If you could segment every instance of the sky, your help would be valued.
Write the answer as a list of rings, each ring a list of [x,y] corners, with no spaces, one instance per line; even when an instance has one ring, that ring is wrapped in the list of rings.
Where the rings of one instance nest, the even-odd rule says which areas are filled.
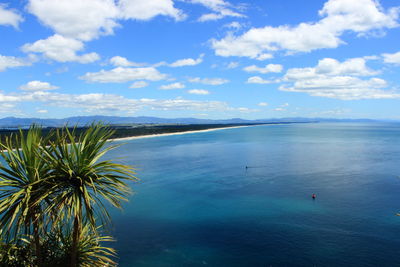
[[[190,117],[216,119],[233,118],[256,119],[298,117],[400,119],[400,1],[396,0],[267,0],[236,1],[230,0],[18,0],[10,1],[0,0],[0,118],[9,116],[22,117],[61,118],[73,116],[105,115],[122,116],[154,116],[167,118]]]

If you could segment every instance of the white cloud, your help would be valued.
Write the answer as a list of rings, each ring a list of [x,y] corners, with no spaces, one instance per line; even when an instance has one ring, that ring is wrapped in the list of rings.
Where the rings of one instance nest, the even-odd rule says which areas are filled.
[[[114,56],[109,60],[110,64],[111,64],[118,67],[129,67],[133,66],[135,67],[142,66],[145,64],[141,63],[138,63],[129,61],[129,60],[124,57],[118,56]]]
[[[329,58],[324,58],[318,62],[318,64],[315,70],[317,74],[334,75],[344,75],[365,76],[369,76],[378,74],[380,72],[369,69],[366,65],[366,58],[354,58],[348,59],[341,63],[335,59]]]
[[[261,28],[253,28],[242,35],[234,36],[231,32],[224,38],[220,40],[212,39],[212,46],[218,56],[237,56],[248,57],[256,59],[266,53],[276,52],[282,50],[288,53],[299,52],[309,52],[313,50],[325,48],[335,48],[344,43],[339,37],[345,32],[355,32],[358,36],[367,35],[374,31],[382,31],[386,28],[392,28],[400,26],[397,21],[399,14],[399,8],[392,8],[385,12],[376,0],[359,0],[355,1],[341,0],[329,0],[318,13],[322,19],[314,23],[301,23],[295,26],[289,26],[285,25],[276,27],[268,26]]]
[[[189,92],[187,93],[191,94],[202,95],[206,95],[210,94],[210,92],[206,90],[202,89],[192,89],[187,91]]]
[[[148,82],[144,81],[137,81],[133,83],[132,84],[129,88],[143,88],[148,86],[149,84]]]
[[[148,20],[159,15],[169,16],[179,20],[184,19],[185,15],[179,10],[173,7],[173,0],[152,0],[148,1],[136,0],[83,0],[28,0],[27,10],[38,18],[40,22],[54,31],[56,34],[44,40],[39,40],[32,44],[27,44],[23,46],[23,51],[28,52],[43,53],[45,57],[61,62],[73,62],[87,63],[95,61],[100,58],[98,54],[92,53],[77,55],[76,53],[84,48],[83,43],[100,37],[101,36],[113,34],[116,27],[120,27],[117,21],[130,19],[139,20]],[[114,57],[111,63],[117,66],[140,66],[121,57]]]
[[[247,83],[256,84],[269,84],[277,82],[274,80],[266,80],[258,76],[253,76],[248,78]]]
[[[116,27],[120,26],[117,21],[121,19],[148,20],[159,15],[169,16],[179,20],[184,19],[184,14],[179,10],[173,7],[173,0],[153,0],[149,1],[135,0],[120,0],[117,5],[115,0],[56,0],[30,0],[27,7],[28,11],[38,17],[41,22],[52,29],[58,34],[71,38],[87,41],[95,39],[103,35],[109,35],[113,34]]]
[[[233,69],[238,67],[239,65],[239,63],[237,62],[229,62],[227,66],[227,69]]]
[[[238,29],[242,28],[242,24],[236,21],[229,23],[224,25],[223,27],[227,28]]]
[[[119,3],[120,12],[121,12],[120,16],[125,19],[145,20],[149,20],[156,16],[161,15],[173,17],[175,20],[179,21],[185,19],[186,15],[180,10],[175,8],[172,0],[153,0],[149,1],[137,0],[120,0]]]
[[[0,107],[6,105],[14,105],[19,102],[23,102],[44,103],[50,106],[78,109],[98,114],[99,113],[121,112],[128,113],[133,113],[142,110],[150,109],[155,110],[182,110],[205,111],[234,111],[239,109],[231,107],[226,103],[218,101],[201,101],[189,100],[181,98],[171,99],[145,99],[147,98],[137,99],[127,98],[123,96],[111,94],[94,93],[90,94],[63,94],[44,91],[36,91],[34,92],[28,92],[21,94],[13,94],[7,95],[0,93],[0,103],[2,103]]]
[[[38,53],[42,53],[44,57],[53,60],[60,62],[69,62],[90,63],[99,60],[100,56],[96,53],[90,53],[79,55],[76,53],[84,49],[84,45],[81,41],[69,38],[64,37],[60,35],[56,34],[46,39],[39,40],[31,44],[27,44],[23,45],[22,50],[27,53],[31,52]]]
[[[333,98],[344,100],[371,99],[392,98],[399,98],[400,94],[392,90],[385,90],[388,86],[387,82],[383,79],[374,77],[366,79],[359,78],[359,76],[369,76],[377,74],[377,72],[368,68],[365,64],[365,59],[359,58],[349,59],[341,63],[333,59],[326,58],[319,61],[317,66],[313,68],[294,68],[288,70],[283,80],[291,84],[282,85],[279,89],[283,91],[298,92],[302,92],[314,96]]]
[[[0,103],[2,103],[2,106],[4,102],[19,102],[23,99],[19,97],[14,95],[6,95],[0,92]]]
[[[315,79],[304,82],[297,82],[291,87],[281,86],[279,89],[283,91],[298,92],[307,93],[312,96],[324,97],[345,100],[374,99],[379,99],[400,98],[400,93],[390,90],[382,90],[387,87],[386,81],[379,78],[372,78],[367,80],[363,80],[355,77],[341,76],[334,77],[330,77],[323,79]]]
[[[399,52],[391,54],[387,53],[382,54],[383,58],[385,63],[396,64],[396,65],[400,65],[400,50]]]
[[[259,55],[254,59],[256,59],[260,61],[262,61],[273,58],[273,55],[269,53],[263,53]]]
[[[113,0],[87,0],[83,1],[79,0],[60,0],[56,1],[52,0],[29,0],[29,3],[27,7],[28,11],[33,14],[45,25],[53,29],[56,33],[69,38],[79,39],[84,41],[88,41],[96,38],[102,35],[108,35],[113,34],[113,29],[119,25],[115,20],[119,15],[119,11]]]
[[[203,14],[198,20],[199,22],[212,21],[218,20],[223,18],[224,16],[222,14],[218,13],[210,13],[206,14]]]
[[[340,62],[335,59],[330,58],[326,58],[319,60],[316,68],[293,68],[288,70],[284,78],[289,81],[294,81],[302,79],[313,78],[317,77],[318,75],[331,76],[345,75],[354,76],[369,76],[374,75],[379,73],[378,71],[372,70],[366,66],[366,60],[363,58],[354,58],[348,59],[344,62]]]
[[[32,60],[25,59],[23,58],[19,58],[11,56],[6,56],[0,55],[0,72],[3,71],[4,71],[8,68],[14,68],[24,66],[28,66],[32,65]]]
[[[20,112],[17,108],[16,110],[16,105],[13,103],[6,103],[2,102],[0,106],[0,113],[6,113],[11,114],[9,113],[16,115],[14,114],[19,114]],[[1,101],[1,92],[0,94],[0,103]]]
[[[257,112],[260,110],[255,109],[251,109],[246,107],[239,107],[237,110],[242,113],[246,113]]]
[[[48,113],[48,110],[44,109],[39,109],[35,111],[38,113],[43,114]]]
[[[165,90],[177,89],[181,89],[185,88],[185,85],[183,83],[177,82],[176,83],[168,84],[169,85],[164,85],[160,86],[160,89]]]
[[[315,68],[293,68],[288,70],[285,76],[286,80],[295,80],[315,77],[317,75],[327,75],[331,76],[340,75],[363,76],[369,76],[374,75],[380,73],[377,71],[369,69],[366,65],[366,60],[363,58],[354,58],[348,59],[343,62],[340,62],[335,59],[329,58],[325,58],[320,60]]]
[[[221,85],[229,82],[229,80],[221,78],[202,78],[196,77],[194,78],[189,78],[189,82],[194,83],[200,83],[210,85]]]
[[[242,69],[245,71],[248,72],[257,72],[265,74],[268,73],[278,73],[282,72],[283,68],[283,66],[279,64],[269,64],[264,67],[258,67],[255,65],[248,66]]]
[[[166,66],[171,67],[175,67],[192,66],[197,65],[203,62],[203,60],[204,54],[200,54],[198,58],[197,59],[189,58],[181,59],[174,61],[176,62],[170,63],[170,64],[164,61],[162,61],[152,65],[153,67]]]
[[[175,67],[190,66],[198,65],[198,64],[202,63],[204,55],[205,54],[201,54],[197,59],[190,58],[182,59],[176,61],[168,65],[171,67]]]
[[[260,106],[264,107],[269,105],[269,104],[265,102],[261,102],[257,105]]]
[[[228,2],[223,0],[189,0],[188,2],[195,4],[200,4],[204,6],[212,11],[212,13],[203,14],[198,20],[198,21],[202,22],[209,21],[218,20],[228,16],[233,17],[244,17],[244,15],[236,11],[233,10],[237,8]]]
[[[47,82],[43,82],[36,80],[32,81],[31,81],[26,84],[20,86],[19,88],[20,90],[31,91],[41,91],[58,89],[60,87],[52,85],[51,84]]]
[[[79,78],[90,82],[109,83],[122,83],[137,80],[142,80],[157,81],[162,80],[167,78],[167,75],[160,73],[157,69],[152,67],[136,68],[128,68],[118,67],[111,70],[102,70],[98,72],[89,72]]]
[[[15,28],[18,28],[20,22],[21,23],[23,20],[23,19],[16,11],[8,9],[5,8],[8,7],[4,4],[1,4],[0,2],[0,25],[11,26]]]

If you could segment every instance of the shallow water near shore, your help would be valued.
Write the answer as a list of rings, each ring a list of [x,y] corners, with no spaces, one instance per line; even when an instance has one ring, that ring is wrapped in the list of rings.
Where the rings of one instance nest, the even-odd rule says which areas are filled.
[[[396,216],[400,209],[400,124],[378,123],[371,124],[335,123],[269,125],[124,141],[124,145],[108,154],[109,158],[123,157],[122,162],[136,166],[141,183],[132,185],[136,193],[124,207],[124,212],[112,211],[113,234],[118,241],[112,245],[118,250],[119,266],[355,266],[392,266],[400,264],[400,217]],[[311,199],[313,192],[317,195],[316,200]]]

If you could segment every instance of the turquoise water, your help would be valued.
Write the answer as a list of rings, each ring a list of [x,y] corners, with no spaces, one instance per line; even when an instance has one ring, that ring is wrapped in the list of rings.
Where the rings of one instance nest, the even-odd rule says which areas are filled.
[[[110,158],[123,157],[123,162],[137,166],[141,183],[132,185],[136,193],[124,207],[124,212],[113,211],[113,234],[118,241],[113,245],[118,250],[120,266],[394,266],[400,265],[400,217],[395,215],[400,209],[400,124],[349,124],[318,123],[260,126],[126,141],[124,145],[111,153]],[[311,197],[312,192],[318,195],[314,202]]]

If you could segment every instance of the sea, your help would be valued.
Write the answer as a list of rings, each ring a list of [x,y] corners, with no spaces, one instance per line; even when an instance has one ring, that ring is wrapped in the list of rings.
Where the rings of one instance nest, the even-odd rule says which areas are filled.
[[[113,209],[110,230],[116,241],[111,244],[118,252],[117,260],[120,267],[141,266],[299,266],[400,266],[400,205],[400,124],[392,123],[299,123],[256,126],[113,142],[122,145],[108,154],[107,158],[135,166],[140,182],[130,184],[135,192],[124,205],[122,211]]]

